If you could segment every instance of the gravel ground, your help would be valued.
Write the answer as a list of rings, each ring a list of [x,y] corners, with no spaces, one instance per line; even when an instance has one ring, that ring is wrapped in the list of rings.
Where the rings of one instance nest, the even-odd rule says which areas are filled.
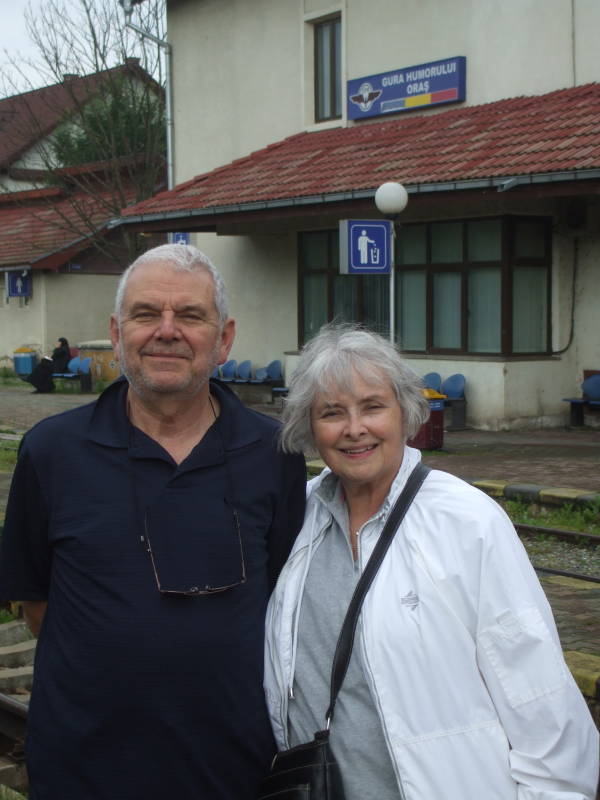
[[[534,566],[543,567],[576,573],[600,579],[600,546],[581,546],[565,541],[543,536],[521,536],[522,541]]]

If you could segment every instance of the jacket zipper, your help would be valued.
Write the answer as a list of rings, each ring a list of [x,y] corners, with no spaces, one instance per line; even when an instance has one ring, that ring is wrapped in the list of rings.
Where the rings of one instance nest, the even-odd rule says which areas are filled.
[[[388,751],[392,764],[396,778],[401,800],[405,800],[405,794],[403,789],[402,782],[399,772],[396,758],[394,754],[384,717],[383,718],[382,706],[373,675],[366,648],[364,631],[365,625],[364,603],[361,612],[361,622],[359,634],[361,650],[366,671],[368,675],[371,692],[375,702],[376,709],[380,722]],[[359,546],[359,563],[361,575],[363,570],[362,548],[362,538],[359,537],[358,548]]]
[[[289,748],[288,729],[287,721],[289,700],[294,699],[293,688],[293,678],[295,671],[295,666],[297,643],[297,632],[299,624],[299,617],[304,590],[310,562],[310,555],[322,538],[329,522],[328,520],[323,525],[317,536],[312,538],[310,542],[302,547],[294,554],[294,558],[308,549],[307,563],[297,597],[297,601],[295,605],[295,619],[292,634],[293,645],[289,673],[286,681],[283,678],[283,670],[279,669],[281,682],[280,685],[281,695],[283,699],[281,706],[281,721],[286,747]]]

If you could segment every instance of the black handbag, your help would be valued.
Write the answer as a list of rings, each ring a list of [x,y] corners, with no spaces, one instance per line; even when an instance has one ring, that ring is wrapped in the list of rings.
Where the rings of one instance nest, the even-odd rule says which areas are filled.
[[[429,471],[428,467],[419,463],[411,473],[401,494],[390,513],[371,556],[357,584],[348,607],[337,643],[332,667],[330,687],[330,704],[326,714],[326,728],[315,733],[314,740],[275,754],[270,772],[261,783],[258,800],[345,800],[341,772],[329,746],[330,727],[338,694],[346,674],[353,645],[359,612],[366,594],[401,521]]]

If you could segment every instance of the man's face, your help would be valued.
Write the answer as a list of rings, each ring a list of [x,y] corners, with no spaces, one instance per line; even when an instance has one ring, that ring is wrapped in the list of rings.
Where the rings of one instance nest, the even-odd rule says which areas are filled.
[[[214,287],[212,277],[208,271],[185,272],[172,269],[168,263],[157,263],[137,268],[127,283],[120,320],[111,316],[111,336],[115,353],[131,386],[139,395],[185,393],[194,396],[204,386],[215,366],[227,359],[234,337],[234,321],[227,320],[221,332],[214,302]]]

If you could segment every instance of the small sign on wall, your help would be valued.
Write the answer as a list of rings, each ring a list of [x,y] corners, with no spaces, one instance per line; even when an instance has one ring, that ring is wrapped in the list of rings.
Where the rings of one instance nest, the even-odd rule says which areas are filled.
[[[7,272],[8,280],[8,298],[14,297],[27,298],[31,297],[31,273],[27,270],[15,270]]]

